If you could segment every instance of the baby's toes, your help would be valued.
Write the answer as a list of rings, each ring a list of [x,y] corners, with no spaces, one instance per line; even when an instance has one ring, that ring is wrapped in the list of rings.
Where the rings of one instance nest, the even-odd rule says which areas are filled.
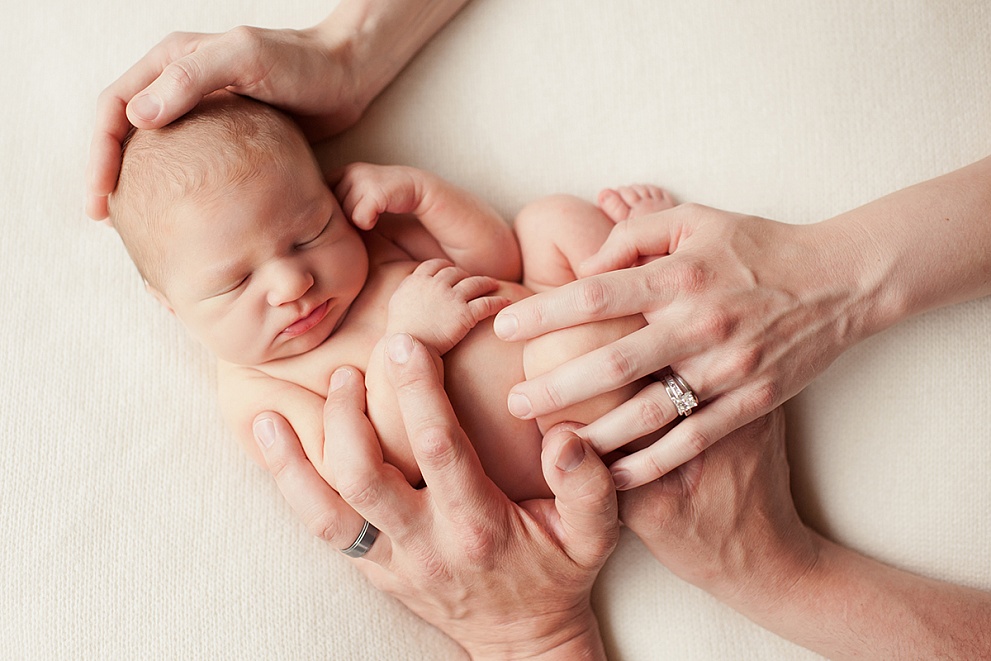
[[[604,214],[616,224],[630,217],[631,207],[626,201],[621,192],[613,189],[603,189],[598,196],[598,205]]]
[[[629,208],[628,218],[634,218],[669,209],[675,206],[674,198],[665,190],[652,184],[635,184],[618,188],[617,191],[623,201]]]

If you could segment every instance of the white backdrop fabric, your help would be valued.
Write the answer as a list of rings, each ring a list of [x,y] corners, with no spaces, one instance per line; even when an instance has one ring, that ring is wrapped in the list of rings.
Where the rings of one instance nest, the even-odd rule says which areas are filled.
[[[0,255],[0,442],[0,649],[7,659],[458,659],[463,655],[451,641],[369,586],[338,552],[311,538],[280,497],[271,478],[244,457],[218,415],[212,360],[148,294],[114,234],[82,215],[85,162],[98,92],[171,30],[221,31],[239,24],[304,28],[325,16],[331,5],[303,0],[187,2],[38,0],[6,2],[0,10],[0,90]],[[319,149],[328,165],[356,159],[429,168],[488,199],[509,218],[531,199],[561,191],[592,198],[601,187],[633,182],[658,182],[682,200],[807,224],[971,162],[991,153],[991,5],[981,2],[782,0],[735,3],[712,0],[476,0],[420,54],[353,131]],[[832,538],[898,567],[991,590],[991,300],[980,300],[914,318],[850,350],[788,407],[797,498],[808,521]],[[666,572],[633,536],[626,534],[597,584],[594,598],[612,659],[802,659],[816,656],[772,635]]]

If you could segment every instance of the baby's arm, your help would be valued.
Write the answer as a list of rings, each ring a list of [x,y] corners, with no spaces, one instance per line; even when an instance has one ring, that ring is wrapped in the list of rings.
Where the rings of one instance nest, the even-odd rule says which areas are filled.
[[[259,466],[266,466],[254,439],[252,425],[256,415],[264,411],[272,411],[281,414],[289,423],[299,438],[307,456],[324,479],[333,486],[334,481],[331,467],[324,462],[323,409],[325,398],[297,384],[272,377],[256,369],[232,365],[221,362],[218,367],[218,394],[223,415],[227,423],[246,452]]]
[[[499,286],[498,280],[485,276],[474,276],[444,260],[434,259],[423,263],[401,283],[390,300],[386,332],[374,349],[369,359],[366,378],[368,416],[383,444],[384,458],[401,469],[412,484],[419,482],[420,475],[410,451],[405,431],[393,390],[388,384],[385,371],[385,354],[387,341],[396,333],[406,333],[417,338],[430,350],[441,378],[445,375],[441,357],[456,345],[482,320],[491,316],[510,303],[508,298],[493,294]]]
[[[489,276],[508,281],[519,281],[521,274],[520,252],[514,234],[504,219],[484,201],[430,173],[406,166],[383,166],[364,163],[355,163],[346,167],[334,191],[345,213],[357,227],[367,230],[374,226],[382,214],[412,214],[423,224],[419,232],[408,230],[409,224],[396,225],[403,231],[390,233],[386,227],[381,228],[417,261],[443,256],[472,274]]]

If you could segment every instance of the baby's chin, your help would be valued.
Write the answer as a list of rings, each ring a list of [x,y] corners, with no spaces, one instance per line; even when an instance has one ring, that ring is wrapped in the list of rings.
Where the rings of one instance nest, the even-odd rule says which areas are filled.
[[[330,332],[308,334],[285,343],[258,351],[250,352],[230,353],[230,347],[215,348],[210,347],[219,359],[230,364],[246,367],[256,367],[267,364],[291,359],[309,352],[324,342],[330,336]]]

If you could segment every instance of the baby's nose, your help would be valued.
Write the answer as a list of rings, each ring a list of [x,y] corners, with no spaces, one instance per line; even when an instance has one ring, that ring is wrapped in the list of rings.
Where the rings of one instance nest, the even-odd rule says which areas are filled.
[[[274,307],[295,301],[302,297],[314,283],[313,277],[308,271],[290,268],[283,268],[276,271],[272,274],[271,283],[268,293],[268,304]]]

